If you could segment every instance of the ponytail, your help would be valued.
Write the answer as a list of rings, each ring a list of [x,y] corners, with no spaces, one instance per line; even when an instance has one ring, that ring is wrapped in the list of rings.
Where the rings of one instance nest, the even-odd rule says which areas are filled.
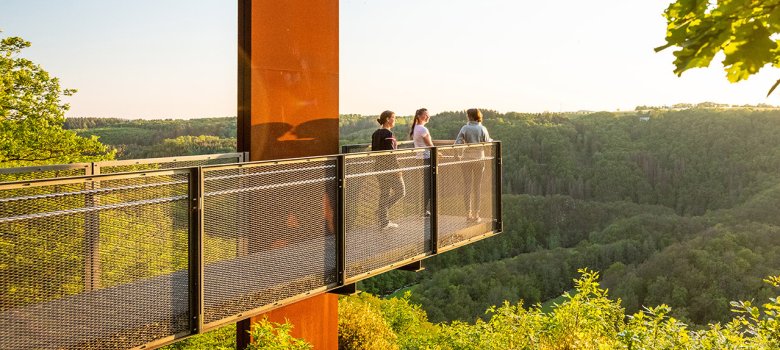
[[[416,110],[412,126],[411,127],[410,134],[410,138],[413,138],[414,129],[419,119],[423,114],[424,113],[428,111],[427,108],[421,108],[417,110]]]

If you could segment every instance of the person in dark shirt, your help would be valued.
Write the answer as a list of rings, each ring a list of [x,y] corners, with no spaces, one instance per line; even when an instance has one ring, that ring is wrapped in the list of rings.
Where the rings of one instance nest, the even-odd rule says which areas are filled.
[[[388,217],[389,209],[405,195],[405,184],[401,172],[386,172],[387,170],[396,169],[399,167],[396,156],[392,155],[380,156],[376,156],[375,170],[382,173],[377,174],[377,178],[379,185],[379,200],[377,212],[380,229],[390,229],[399,227],[399,225],[390,221]],[[377,120],[381,127],[372,134],[372,151],[394,150],[397,149],[397,141],[391,129],[395,126],[395,113],[386,109]]]

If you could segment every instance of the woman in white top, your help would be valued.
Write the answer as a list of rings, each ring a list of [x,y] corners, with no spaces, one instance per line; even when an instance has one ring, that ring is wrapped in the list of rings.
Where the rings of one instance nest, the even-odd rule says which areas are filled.
[[[416,111],[413,123],[410,131],[410,135],[416,148],[423,147],[433,147],[432,139],[428,130],[424,125],[430,120],[429,113],[426,108],[421,108]]]
[[[429,113],[426,108],[421,108],[416,111],[413,123],[410,132],[410,137],[412,138],[415,148],[432,147],[433,145],[432,138],[428,130],[425,126],[430,119]],[[430,203],[433,193],[431,193],[431,184],[430,171],[426,171],[424,178],[424,190],[425,208],[424,217],[430,217]],[[426,150],[418,154],[419,158],[424,159],[425,164],[430,165],[430,150]]]

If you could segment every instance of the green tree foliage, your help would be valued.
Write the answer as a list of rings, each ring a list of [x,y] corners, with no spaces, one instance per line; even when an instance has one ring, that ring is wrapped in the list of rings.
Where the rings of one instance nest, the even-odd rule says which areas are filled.
[[[340,298],[339,308],[351,309],[358,305],[373,305],[362,309],[363,318],[352,318],[339,323],[340,341],[345,341],[342,335],[360,332],[366,324],[362,320],[370,318],[396,326],[385,328],[383,333],[363,332],[362,345],[383,341],[387,348],[413,349],[598,349],[776,349],[780,344],[780,299],[775,296],[761,306],[754,306],[752,302],[732,302],[731,306],[736,314],[724,323],[713,323],[699,329],[691,329],[684,323],[670,315],[672,309],[666,305],[651,307],[626,316],[619,300],[612,300],[598,282],[599,274],[583,268],[575,282],[575,291],[563,293],[563,301],[548,312],[543,312],[539,303],[525,309],[522,302],[514,303],[504,302],[498,307],[488,307],[486,320],[479,319],[473,323],[456,321],[448,324],[431,324],[425,320],[425,314],[407,301],[383,300],[364,295]],[[399,319],[392,313],[386,312],[382,304],[392,304],[391,309],[407,310],[401,313],[414,316]],[[775,287],[780,286],[780,275],[764,280]],[[411,328],[425,329],[414,333],[405,333]]]
[[[780,51],[776,37],[780,30],[780,3],[776,0],[723,0],[711,1],[677,0],[668,6],[663,15],[667,20],[666,44],[655,49],[659,51],[671,47],[676,47],[674,54],[675,73],[679,75],[690,68],[708,67],[716,54],[721,52],[726,56],[722,62],[728,81],[733,82],[744,80],[769,64],[775,67],[780,67]],[[770,89],[769,94],[779,85],[779,81]]]
[[[268,321],[266,317],[261,320],[253,324],[250,333],[253,342],[247,348],[247,350],[307,350],[312,349],[312,346],[303,340],[295,338],[290,335],[293,325],[288,322],[282,324]]]
[[[30,43],[18,37],[4,37],[0,42],[0,167],[10,167],[50,163],[65,163],[111,159],[114,155],[108,152],[106,147],[98,141],[97,137],[80,137],[75,133],[62,128],[65,121],[64,114],[70,106],[61,101],[62,96],[70,96],[75,90],[61,89],[58,79],[51,76],[40,66],[25,58],[19,57],[20,52],[25,48],[30,47]]]
[[[290,335],[293,325],[288,322],[282,324],[269,321],[265,318],[253,324],[250,333],[253,342],[248,346],[247,350],[306,350],[312,348],[310,344],[301,339],[294,338]],[[207,333],[197,335],[162,348],[164,350],[201,350],[205,349],[224,350],[231,350],[236,349],[236,324],[230,324]]]
[[[687,110],[656,110],[645,113],[540,114],[500,113],[486,109],[484,122],[495,138],[502,140],[504,153],[504,234],[425,260],[426,270],[417,274],[390,272],[362,282],[359,288],[385,296],[401,287],[412,286],[412,301],[422,304],[432,321],[474,321],[488,306],[521,299],[531,303],[547,301],[567,290],[575,266],[587,266],[604,271],[606,285],[621,298],[629,312],[640,311],[644,305],[669,304],[675,318],[700,325],[729,319],[728,301],[752,296],[766,297],[761,277],[780,270],[777,254],[779,243],[771,237],[780,224],[775,208],[780,207],[780,111],[769,109],[735,108],[724,109],[713,103],[686,106]],[[452,139],[466,119],[464,112],[445,112],[434,115],[429,126],[435,140]],[[341,127],[373,120],[352,115]]]
[[[236,118],[226,118],[206,118],[186,120],[132,120],[112,118],[69,118],[66,122],[65,127],[74,131],[78,134],[86,137],[97,136],[106,144],[117,150],[117,157],[121,159],[130,159],[207,154],[236,152]]]
[[[200,135],[202,136],[181,136],[174,139],[165,139],[162,143],[150,147],[143,153],[145,158],[149,158],[170,156],[174,155],[178,156],[223,153],[236,152],[236,138],[222,138],[215,136]]]

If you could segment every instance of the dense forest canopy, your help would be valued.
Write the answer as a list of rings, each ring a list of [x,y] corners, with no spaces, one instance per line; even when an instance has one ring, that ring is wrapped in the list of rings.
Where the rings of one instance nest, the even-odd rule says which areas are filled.
[[[118,159],[131,159],[208,154],[236,152],[236,117],[207,118],[184,120],[169,119],[165,120],[147,120],[137,119],[133,120],[114,118],[68,118],[63,127],[85,137],[99,137],[100,141],[116,150]]]
[[[603,271],[604,283],[631,313],[661,303],[672,305],[672,315],[686,322],[701,325],[731,319],[729,300],[769,297],[772,293],[760,280],[780,270],[780,223],[776,215],[780,202],[780,110],[769,108],[703,108],[661,109],[621,113],[501,113],[484,109],[485,124],[493,137],[502,141],[504,153],[504,234],[427,260],[427,270],[418,274],[392,272],[363,282],[361,288],[381,295],[412,285],[412,301],[421,304],[432,321],[472,321],[491,305],[522,300],[529,304],[552,299],[568,289],[578,267],[589,267]],[[453,139],[465,119],[464,111],[436,113],[428,126],[435,139]],[[371,117],[350,116],[342,125],[342,143],[362,143],[374,128]],[[396,132],[405,138],[407,125],[399,123]]]

